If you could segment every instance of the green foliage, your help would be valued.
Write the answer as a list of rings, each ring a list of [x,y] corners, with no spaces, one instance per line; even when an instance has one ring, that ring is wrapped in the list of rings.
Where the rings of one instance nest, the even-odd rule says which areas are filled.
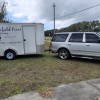
[[[85,21],[73,24],[68,27],[62,28],[58,30],[56,28],[56,32],[99,32],[100,30],[100,23],[97,19],[96,21]],[[46,31],[45,32],[45,36],[53,36],[53,30],[48,30]]]
[[[92,21],[86,22],[88,21],[82,21],[84,22],[80,22],[72,25],[68,27],[67,27],[65,31],[72,32],[72,31],[75,32],[81,32],[79,31],[86,32],[92,32],[90,31],[95,32],[96,32],[100,31],[100,25],[99,21]]]
[[[0,6],[0,23],[2,23],[6,22],[4,23],[8,22],[10,22],[6,20],[6,13],[7,15],[6,7],[6,3],[4,2],[2,3],[1,1]]]
[[[46,31],[45,32],[45,36],[47,37],[49,37],[47,36],[52,37],[54,33],[54,30],[48,30]],[[58,31],[58,29],[55,29],[56,34]]]

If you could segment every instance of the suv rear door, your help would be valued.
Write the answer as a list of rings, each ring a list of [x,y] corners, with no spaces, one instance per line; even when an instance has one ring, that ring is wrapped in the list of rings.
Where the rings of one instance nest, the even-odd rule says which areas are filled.
[[[84,53],[88,56],[97,56],[95,57],[99,56],[100,58],[100,41],[97,40],[100,40],[100,37],[95,33],[85,33],[85,37],[86,47],[85,46],[86,50],[86,53]]]
[[[51,49],[53,52],[57,52],[59,48],[64,47],[66,46],[66,42],[65,42],[69,34],[68,33],[64,34],[66,33],[58,33],[54,35],[52,39],[52,45]]]
[[[76,55],[84,55],[85,46],[84,42],[84,38],[82,37],[84,37],[84,33],[71,33],[71,35],[67,44],[71,54]]]

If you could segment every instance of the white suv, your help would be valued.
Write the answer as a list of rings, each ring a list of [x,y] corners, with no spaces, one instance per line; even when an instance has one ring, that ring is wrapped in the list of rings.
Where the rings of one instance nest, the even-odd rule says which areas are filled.
[[[63,32],[61,33],[56,33],[53,37],[51,42],[50,49],[53,53],[58,53],[58,56],[62,59],[67,59],[71,56],[87,57],[91,57],[92,58],[96,57],[96,58],[100,57],[100,34],[95,32]]]

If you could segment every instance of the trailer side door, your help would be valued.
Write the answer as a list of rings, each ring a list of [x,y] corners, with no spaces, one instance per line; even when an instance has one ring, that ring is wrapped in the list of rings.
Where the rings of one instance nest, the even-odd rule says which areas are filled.
[[[23,26],[23,36],[24,46],[24,50],[25,54],[31,54],[36,53],[36,39],[35,30],[35,26],[31,25],[33,26]]]

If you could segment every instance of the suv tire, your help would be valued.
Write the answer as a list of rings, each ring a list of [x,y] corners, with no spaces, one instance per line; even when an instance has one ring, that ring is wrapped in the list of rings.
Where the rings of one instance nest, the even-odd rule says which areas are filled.
[[[60,49],[58,52],[58,54],[59,58],[65,60],[69,58],[70,56],[70,54],[68,50],[63,48],[64,49]]]

